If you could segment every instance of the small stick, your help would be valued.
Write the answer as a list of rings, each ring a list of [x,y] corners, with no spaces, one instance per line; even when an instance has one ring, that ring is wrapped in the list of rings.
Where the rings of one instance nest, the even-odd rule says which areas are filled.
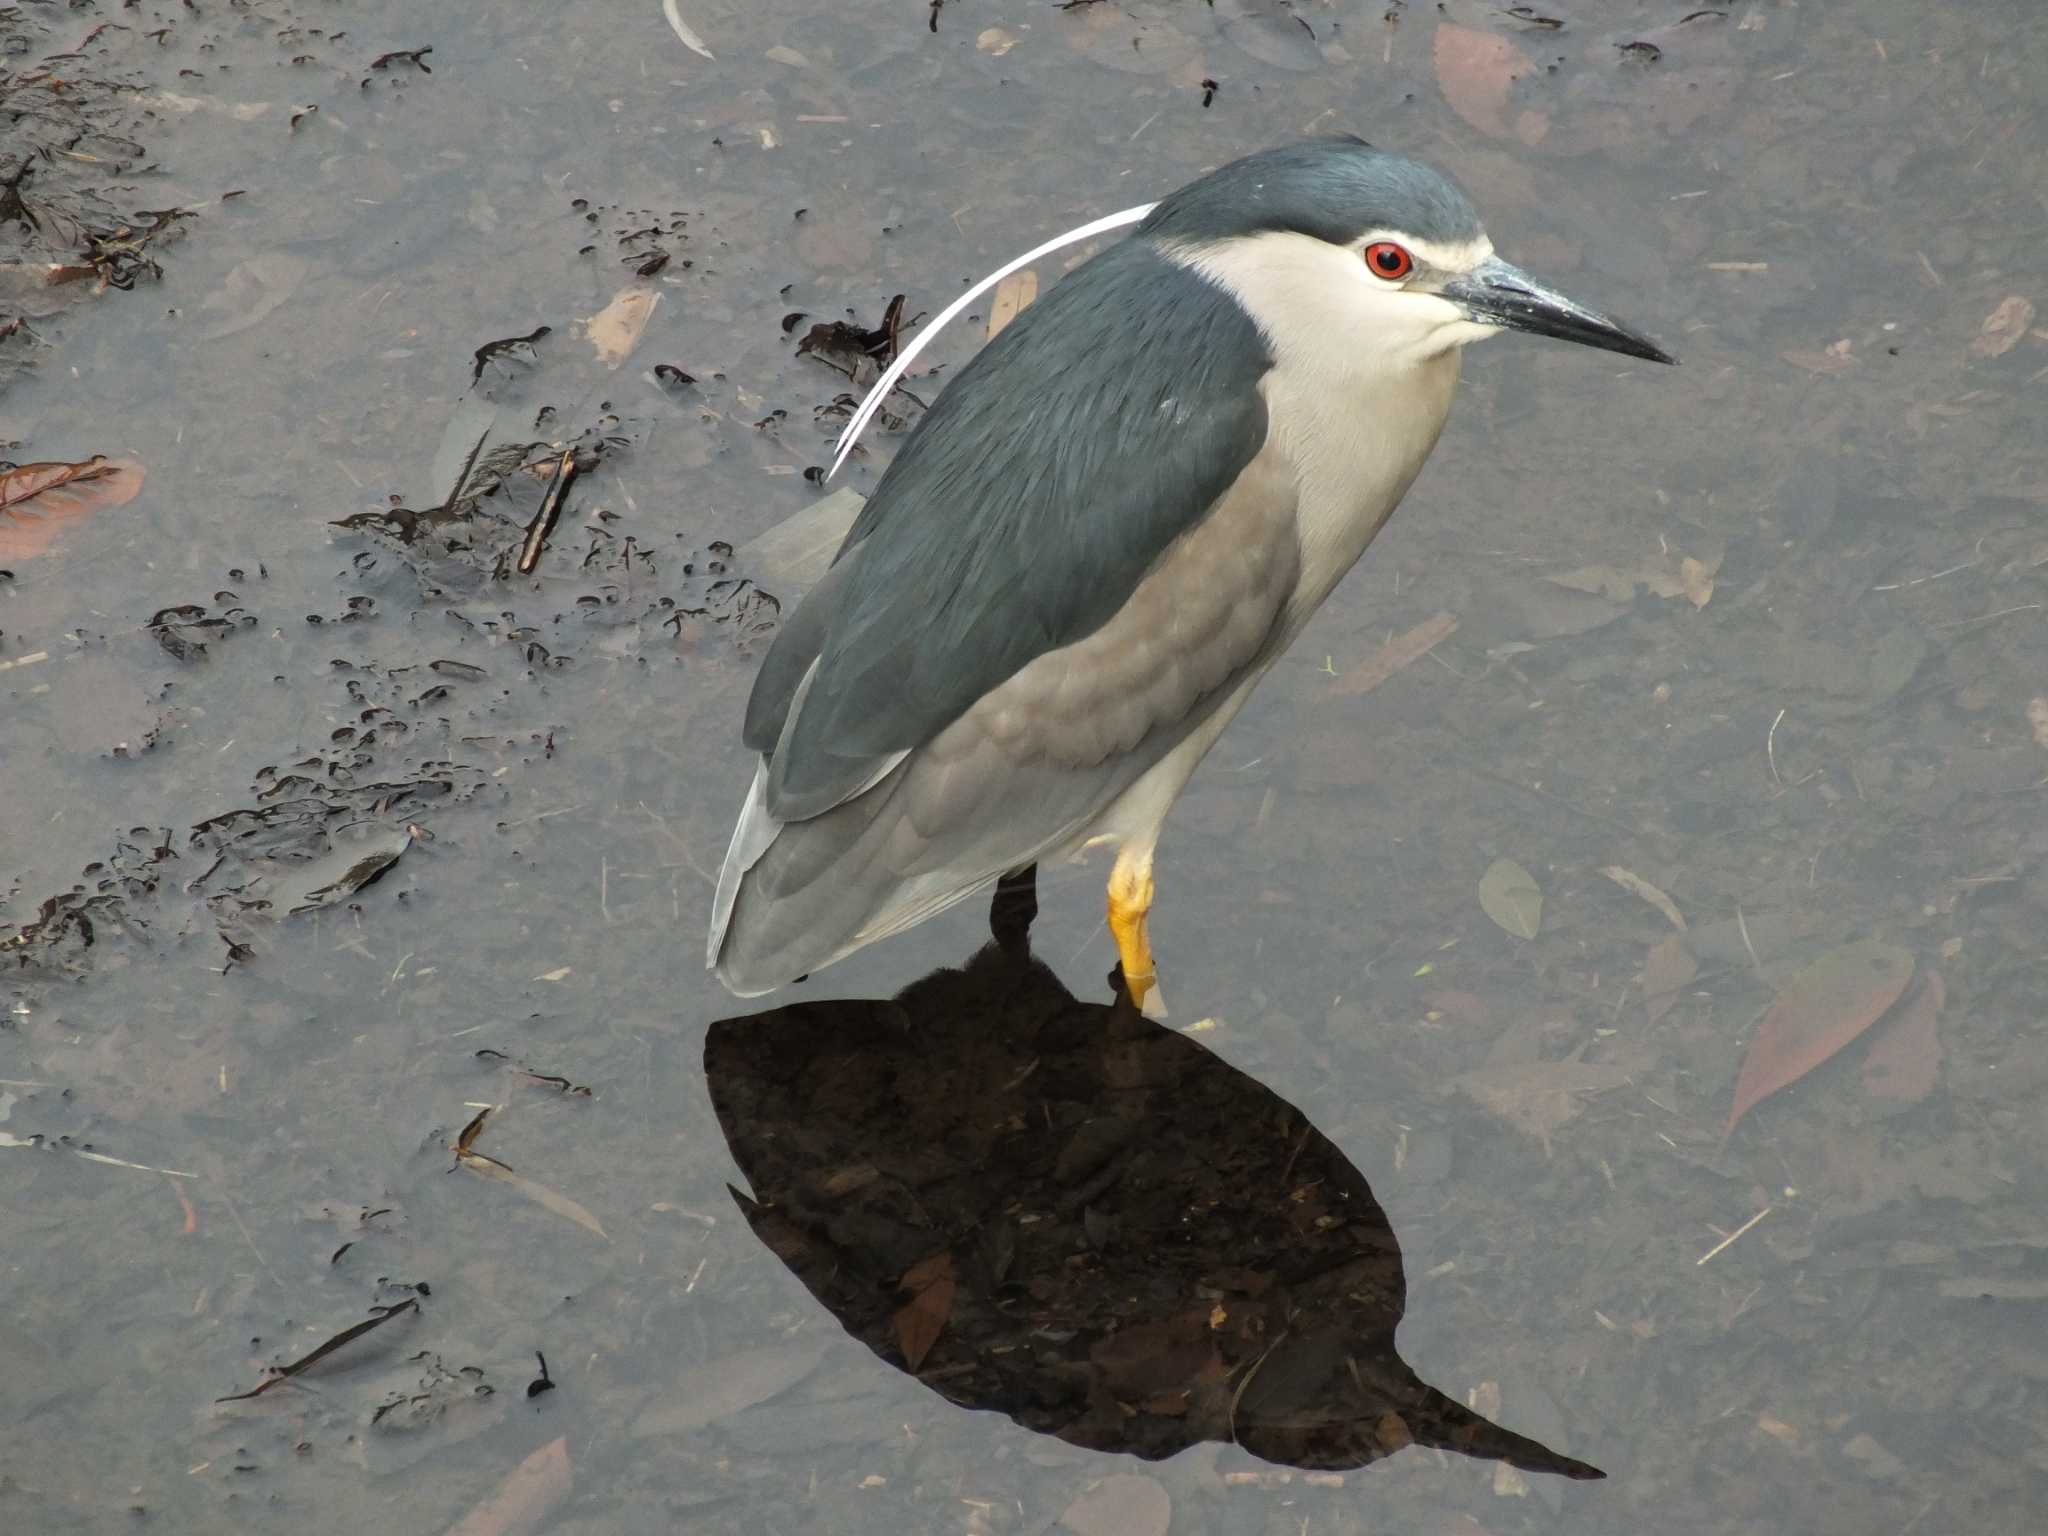
[[[1696,1261],[1696,1267],[1704,1264],[1726,1249],[1743,1236],[1771,1213],[1774,1207],[1766,1206],[1741,1226],[1731,1233]]]
[[[554,476],[541,506],[528,528],[517,565],[520,574],[531,574],[537,566],[545,541],[553,531],[558,518],[563,495],[576,470],[574,449],[564,449],[556,465]]]
[[[1776,766],[1774,748],[1775,732],[1787,712],[1782,706],[1767,733],[1767,756],[1773,781],[1782,789],[1783,783]]]
[[[1764,971],[1751,941],[1742,910],[1738,904],[1736,908],[1739,931],[1759,980],[1767,981]]]

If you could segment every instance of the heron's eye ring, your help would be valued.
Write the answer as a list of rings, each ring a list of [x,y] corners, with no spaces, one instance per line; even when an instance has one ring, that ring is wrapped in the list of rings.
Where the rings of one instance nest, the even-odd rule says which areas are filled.
[[[1378,241],[1365,247],[1363,257],[1370,270],[1378,277],[1391,281],[1397,281],[1409,275],[1413,268],[1413,258],[1405,248],[1391,241]]]

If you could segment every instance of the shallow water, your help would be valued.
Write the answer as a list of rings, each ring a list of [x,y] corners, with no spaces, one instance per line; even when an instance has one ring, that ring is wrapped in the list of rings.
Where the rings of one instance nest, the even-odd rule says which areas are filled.
[[[715,61],[684,48],[655,3],[437,10],[337,3],[0,14],[15,69],[91,40],[57,72],[123,86],[106,109],[141,154],[77,137],[23,186],[64,210],[195,209],[131,289],[77,295],[1,342],[0,437],[15,460],[136,459],[146,484],[0,578],[0,934],[9,1007],[0,1026],[0,1523],[24,1530],[351,1528],[606,1531],[1994,1531],[2027,1529],[2048,1491],[2041,931],[2048,898],[2048,460],[2039,441],[2043,47],[2029,7],[1735,3],[1724,18],[1620,0],[1536,29],[1490,7],[1305,4],[680,6]],[[756,1226],[728,1186],[770,1196],[707,1035],[744,1013],[700,968],[709,883],[747,775],[737,721],[775,606],[723,555],[812,504],[849,380],[796,346],[817,321],[932,310],[1015,250],[1296,132],[1338,129],[1429,159],[1467,185],[1502,253],[1671,345],[1677,371],[1507,337],[1473,351],[1450,428],[1403,510],[1228,733],[1169,822],[1154,933],[1179,1036],[1235,1069],[1205,1127],[1231,1206],[1320,1218],[1327,1189],[1253,1149],[1297,1120],[1348,1200],[1367,1185],[1405,1270],[1397,1358],[1443,1398],[1607,1477],[1589,1482],[1415,1446],[1337,1387],[1251,1368],[1343,1305],[1275,1232],[1188,1222],[1202,1278],[1138,1321],[1114,1264],[1163,1209],[1218,1210],[1191,1162],[1140,1162],[1107,1025],[1108,1099],[1069,1072],[1001,1146],[1046,1177],[983,1209],[918,1193],[972,1182],[882,1138],[808,1144],[802,1234]],[[1758,1019],[1805,965],[1854,940],[1883,940],[1944,983],[1937,1035],[1889,1075],[1860,1040],[1722,1132]],[[586,464],[535,575],[502,572],[546,486],[516,473],[466,520],[409,544],[342,518],[437,504],[485,399],[499,440],[582,444]],[[1084,1005],[1108,1002],[1099,866],[1043,872],[1034,949]],[[824,971],[788,1000],[887,998],[986,938],[977,904]],[[1346,1468],[1235,1430],[1267,1413],[1355,1415]],[[624,289],[661,295],[628,358],[607,367],[588,322]],[[1503,932],[1480,898],[1500,858],[1543,893],[1533,940]],[[1366,693],[1344,690],[1384,643],[1448,613],[1455,632]],[[410,1309],[255,1399],[215,1402],[404,1300]],[[814,1300],[817,1243],[844,1243],[863,1323]],[[451,1171],[450,1142],[494,1103],[475,1144],[525,1183]],[[367,849],[397,859],[378,882],[293,914]],[[48,216],[5,259],[74,260],[71,227]],[[1605,869],[1668,894],[1693,972],[1671,983],[1673,923]],[[1073,1251],[1040,1278],[1014,1268],[1044,1221]],[[919,1309],[943,1323],[912,1380],[900,1362]],[[10,122],[7,156],[55,131],[46,112]],[[893,440],[881,432],[845,478],[871,488]],[[930,1095],[1017,1092],[960,1070]],[[983,328],[963,321],[933,356],[957,364]],[[1108,1211],[1104,1167],[1147,1199]]]

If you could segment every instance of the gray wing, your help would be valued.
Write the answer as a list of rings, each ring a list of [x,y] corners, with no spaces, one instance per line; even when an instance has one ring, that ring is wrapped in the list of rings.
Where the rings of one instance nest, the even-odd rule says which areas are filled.
[[[925,745],[993,689],[1033,661],[1099,630],[1124,604],[1164,552],[1215,504],[1266,441],[1265,405],[1257,387],[1272,359],[1254,324],[1229,295],[1141,241],[1125,241],[1073,272],[963,368],[911,434],[850,532],[830,577],[803,603],[765,661],[747,710],[746,744],[770,757],[766,806],[782,822],[813,817],[863,789],[894,757]],[[814,662],[817,670],[800,711],[789,707]]]
[[[1172,543],[1107,622],[1078,640],[1042,653],[982,695],[927,742],[905,753],[867,788],[814,817],[785,823],[775,817],[758,776],[722,878],[710,958],[727,984],[744,995],[768,990],[971,895],[1004,872],[1057,851],[1085,833],[1122,794],[1177,748],[1205,749],[1215,715],[1272,658],[1299,575],[1294,479],[1280,452],[1267,448],[1252,459],[1200,522]],[[815,697],[816,672],[801,691]]]

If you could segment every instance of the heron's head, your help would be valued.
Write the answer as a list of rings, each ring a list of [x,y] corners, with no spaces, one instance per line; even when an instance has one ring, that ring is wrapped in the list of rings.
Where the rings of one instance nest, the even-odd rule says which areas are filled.
[[[1156,207],[1136,233],[1228,287],[1278,341],[1291,332],[1370,351],[1377,360],[1420,362],[1507,328],[1552,337],[1662,363],[1676,360],[1644,335],[1559,293],[1497,256],[1468,197],[1449,177],[1423,165],[1347,137],[1309,140],[1245,157],[1177,191]]]

